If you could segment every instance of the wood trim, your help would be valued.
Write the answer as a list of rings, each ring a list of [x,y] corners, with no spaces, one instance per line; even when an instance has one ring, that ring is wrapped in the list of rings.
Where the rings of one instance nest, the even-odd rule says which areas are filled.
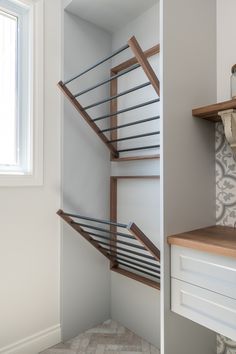
[[[151,241],[138,227],[135,223],[131,223],[127,228],[134,237],[140,242],[141,242],[144,247],[159,261],[160,261],[160,251]],[[161,177],[157,175],[150,175],[148,176],[111,176],[110,179],[111,190],[110,201],[110,211],[115,211],[116,219],[117,217],[117,180],[120,179],[158,179]]]
[[[113,179],[110,179],[110,217],[111,221],[117,222],[117,180]],[[117,95],[118,93],[118,79],[115,79],[110,82],[110,96],[112,97]],[[110,102],[110,113],[113,114],[113,113],[118,111],[118,98],[114,99]],[[116,115],[115,115],[110,118],[110,128],[117,127],[118,116]],[[117,244],[116,239],[117,241],[117,237],[116,235],[112,235],[110,245],[113,246],[113,250],[115,254],[116,252],[116,248],[114,248]],[[112,130],[110,133],[110,139],[113,140],[117,139],[118,135],[118,134],[117,130]],[[112,261],[110,263],[110,269],[115,266],[117,266],[117,262],[114,257],[112,257]],[[113,232],[117,232],[117,227],[111,225],[110,229],[112,233]],[[118,143],[116,142],[112,144],[115,148],[117,150]],[[115,74],[112,69],[111,69],[110,73],[111,77],[115,75]],[[112,162],[113,155],[111,152],[110,159]]]
[[[112,68],[112,72],[116,74],[128,68],[133,65],[138,63],[137,59],[138,58],[134,57],[130,59],[126,61],[125,61],[118,65]],[[155,55],[160,53],[160,44],[158,44],[145,51],[144,52],[145,57],[148,58]]]
[[[141,176],[143,175],[135,176],[127,176],[122,175],[118,176],[111,176],[112,179],[117,179],[115,180],[122,179],[160,179],[160,176],[158,175],[149,175]]]
[[[140,64],[151,83],[156,92],[157,92],[158,96],[160,96],[160,83],[153,69],[147,59],[135,37],[134,35],[131,39],[129,39],[128,43],[135,56],[136,57],[139,64]]]
[[[75,224],[72,218],[64,214],[63,210],[59,209],[61,210],[58,210],[57,215],[58,215],[68,224],[76,231],[80,233],[82,237],[86,240],[102,254],[107,258],[110,260],[112,259],[103,247],[99,245],[99,243],[95,241],[92,237],[90,237],[88,233],[83,230],[78,224]]]
[[[110,96],[112,97],[117,95],[118,93],[118,79],[115,79],[110,82]],[[112,99],[110,103],[110,113],[112,114],[118,111],[118,99],[116,98],[114,99]],[[117,127],[117,115],[110,117],[110,127],[112,128]],[[117,130],[112,130],[110,133],[110,139],[112,140],[116,140],[118,136]],[[111,144],[111,146],[112,144],[117,151],[117,146],[118,144],[119,143],[115,142]],[[115,75],[111,69],[111,71],[110,73],[111,77]],[[111,159],[112,161],[113,156],[112,152],[111,155]]]
[[[117,222],[117,179],[110,178],[110,220],[114,222]],[[116,235],[112,235],[110,244],[111,246],[115,246],[117,245],[116,240],[117,240],[117,236]],[[110,268],[117,266],[117,262],[115,259],[115,257],[112,257],[112,259],[110,263]],[[117,227],[111,225],[110,227],[110,231],[113,232],[117,232]],[[114,248],[112,249],[112,248],[109,250],[114,250],[113,251],[116,255],[116,249]]]
[[[125,276],[142,283],[158,290],[160,290],[160,283],[156,282],[152,280],[142,276],[128,271],[128,270],[118,267],[115,267],[111,268],[112,271]]]
[[[131,161],[142,160],[159,159],[160,157],[159,153],[154,155],[148,155],[138,156],[122,157],[116,158],[112,157],[111,161],[116,162],[122,162]]]
[[[133,161],[140,160],[155,159],[159,159],[160,155],[159,154],[155,154],[155,155],[132,156],[124,157],[119,158],[111,157],[111,161],[121,162],[124,161]],[[131,66],[138,63],[136,56],[116,66],[111,69],[111,76],[112,76],[119,73],[119,72],[129,68]],[[159,44],[152,47],[144,52],[145,57],[148,58],[160,52],[160,44]],[[117,115],[116,117],[116,121],[115,122],[117,126]],[[112,125],[114,123],[111,123],[111,127]]]
[[[168,244],[172,245],[176,245],[181,247],[185,247],[219,255],[236,258],[236,229],[231,227],[217,225],[209,227],[191,231],[176,235],[170,236],[168,238]]]
[[[109,140],[107,138],[93,121],[87,112],[83,110],[83,108],[78,101],[73,95],[68,88],[65,86],[61,80],[58,84],[58,86],[64,94],[76,109],[82,116],[85,120],[98,136],[106,145],[110,150],[112,154],[114,157],[118,157],[118,154],[116,150],[112,144],[109,144]]]
[[[197,117],[215,122],[221,121],[221,119],[219,115],[218,114],[219,112],[230,109],[236,109],[236,99],[231,99],[233,100],[230,100],[214,104],[205,106],[198,108],[192,110],[192,115],[195,117]]]
[[[128,229],[138,241],[142,243],[145,248],[159,261],[160,261],[160,251],[152,242],[138,227],[135,223],[131,223],[128,227]]]

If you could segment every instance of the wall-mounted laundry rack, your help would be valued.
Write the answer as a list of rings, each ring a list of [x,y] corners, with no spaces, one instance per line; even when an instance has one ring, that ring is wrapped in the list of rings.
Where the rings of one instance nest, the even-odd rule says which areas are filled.
[[[128,121],[122,124],[119,123],[119,115],[152,105],[160,101],[160,83],[155,73],[148,60],[148,58],[159,53],[160,49],[159,44],[143,52],[135,37],[132,37],[127,44],[107,57],[101,60],[65,82],[60,81],[58,85],[64,94],[88,124],[108,148],[111,153],[111,161],[127,161],[159,158],[159,153],[136,156],[122,156],[123,153],[127,153],[135,151],[152,151],[160,147],[157,140],[155,144],[149,145],[144,145],[140,144],[136,147],[119,149],[119,142],[123,142],[151,137],[160,135],[160,131],[156,129],[151,131],[133,135],[119,137],[118,132],[126,128],[139,125],[143,126],[160,118],[157,114],[132,121]],[[70,213],[59,210],[57,214],[110,261],[110,269],[115,272],[136,280],[154,288],[160,289],[160,251],[141,230],[135,223],[124,224],[117,221],[117,179],[122,177],[118,177],[111,177],[110,194],[110,220],[104,220],[94,217],[82,215],[78,213]],[[94,85],[76,93],[72,93],[70,86],[73,82],[97,67],[116,56],[130,48],[135,56],[110,69],[110,77]],[[118,98],[143,89],[151,85],[158,97],[133,105],[123,109],[118,109]],[[139,68],[142,68],[148,80],[136,86],[118,93],[118,79]],[[77,98],[89,93],[106,84],[110,84],[110,96],[99,101],[83,107]],[[110,102],[110,108],[109,113],[93,118],[89,115],[88,111],[101,105]],[[109,119],[110,126],[103,128],[99,128],[97,122]],[[160,178],[157,176],[126,176],[125,178]]]
[[[124,130],[130,126],[144,125],[157,120],[161,117],[156,114],[129,122],[128,121],[123,124],[118,124],[118,118],[121,114],[152,105],[160,101],[160,83],[155,73],[148,60],[149,57],[159,53],[160,49],[159,44],[143,52],[135,37],[132,37],[127,44],[85,70],[69,79],[64,82],[60,81],[58,85],[64,94],[84,119],[108,148],[111,152],[111,159],[117,161],[160,158],[158,153],[140,156],[122,156],[123,153],[143,151],[151,151],[159,149],[160,145],[157,139],[155,144],[145,145],[139,144],[131,148],[127,147],[120,149],[117,147],[119,142],[143,140],[141,139],[145,138],[157,136],[161,133],[158,129],[139,134],[118,137],[118,130]],[[70,85],[83,76],[107,61],[125,51],[130,48],[134,55],[134,57],[112,68],[110,72],[110,77],[94,85],[76,93],[71,93]],[[158,97],[138,104],[127,107],[123,109],[118,110],[118,99],[131,93],[141,90],[151,85]],[[141,67],[149,80],[124,91],[118,93],[118,79]],[[106,84],[110,84],[110,96],[96,102],[83,107],[78,99],[83,95],[91,93],[94,90]],[[110,101],[110,112],[106,114],[93,118],[90,115],[89,110]],[[110,118],[110,127],[104,128],[99,127],[98,123]]]
[[[160,252],[158,249],[140,229],[135,223],[125,224],[77,214],[69,213],[60,210],[56,213],[85,239],[111,262],[111,270],[143,283],[156,289],[160,289]],[[114,241],[114,235],[116,238]]]

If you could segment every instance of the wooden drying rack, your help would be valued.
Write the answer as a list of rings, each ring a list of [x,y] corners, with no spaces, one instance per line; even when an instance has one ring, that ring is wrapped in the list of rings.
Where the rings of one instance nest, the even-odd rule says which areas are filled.
[[[93,218],[77,214],[67,213],[60,209],[57,214],[76,231],[94,247],[109,260],[111,265],[110,269],[115,272],[124,275],[142,283],[157,289],[160,290],[160,251],[139,228],[135,223],[123,224],[116,222]],[[112,239],[113,235],[120,236],[122,240],[116,238],[115,244]],[[116,231],[119,227],[126,231],[124,232]],[[97,227],[97,223],[102,226]],[[110,230],[106,227],[110,226]],[[123,239],[128,240],[128,242],[123,240]]]
[[[155,73],[147,59],[148,58],[160,52],[160,46],[157,45],[143,52],[135,37],[133,37],[127,42],[129,43],[108,57],[102,60],[75,77],[65,82],[60,81],[58,85],[62,92],[103,142],[107,146],[111,153],[111,160],[116,161],[124,161],[159,158],[159,154],[139,156],[121,157],[120,153],[128,151],[145,149],[146,150],[159,148],[159,145],[155,145],[137,148],[118,150],[117,147],[118,137],[117,130],[121,128],[117,126],[118,117],[117,119],[118,114],[134,109],[159,102],[159,98],[154,100],[149,101],[142,104],[124,109],[125,110],[118,111],[118,97],[142,88],[149,84],[151,84],[159,97],[160,95],[160,83]],[[68,87],[70,83],[107,60],[127,49],[127,47],[131,49],[134,55],[134,57],[112,68],[110,74],[110,78],[77,94],[73,94]],[[118,93],[118,78],[139,67],[141,67],[150,81],[147,83],[121,93]],[[87,107],[83,107],[76,98],[104,84],[110,82],[110,97]],[[93,119],[87,111],[89,109],[98,105],[110,101],[110,114]],[[101,130],[96,123],[98,121],[106,118],[110,118],[110,129]],[[157,130],[156,132],[152,132],[124,138],[121,140],[135,139],[142,138],[146,136],[160,134]],[[158,119],[159,115],[155,117],[150,117],[148,121]],[[105,131],[110,131],[110,139],[106,136]],[[145,124],[145,119],[141,121]],[[138,120],[136,124],[140,124],[140,122]]]
[[[138,63],[143,63],[143,70],[145,67],[145,71],[150,80],[156,76],[148,61],[147,60],[148,58],[160,53],[160,46],[159,44],[143,52],[135,39],[131,39],[128,43],[129,43],[135,55],[136,56],[112,68],[110,73],[111,77],[114,76]],[[150,155],[137,156],[125,157],[115,157],[111,152],[111,161],[130,161],[135,160],[156,159],[160,157],[160,154]],[[110,86],[110,93],[111,97],[117,95],[118,91],[118,78],[112,80]],[[110,106],[110,113],[112,114],[117,111],[118,107],[118,102],[117,98],[111,101]],[[112,128],[117,128],[118,122],[118,116],[113,116],[110,123]],[[160,86],[158,78],[156,82],[154,79],[153,83],[155,90],[160,97]],[[111,140],[115,140],[118,138],[117,129],[113,130],[110,136]],[[146,66],[146,63],[148,63],[149,67]],[[117,149],[117,144],[115,146]]]
[[[160,101],[160,85],[159,81],[147,59],[152,56],[160,52],[160,46],[157,45],[143,52],[135,37],[132,37],[126,45],[69,80],[64,82],[60,81],[58,85],[66,97],[103,142],[107,146],[111,153],[111,161],[124,161],[139,160],[159,158],[158,154],[152,155],[121,157],[120,152],[159,148],[161,145],[149,146],[140,146],[136,148],[122,150],[118,150],[118,141],[141,138],[145,136],[157,135],[161,132],[152,132],[119,139],[117,133],[118,129],[137,124],[144,123],[154,120],[159,119],[159,116],[152,117],[118,126],[118,115],[122,113],[143,107]],[[76,214],[69,213],[59,210],[57,214],[85,239],[110,261],[110,269],[115,272],[121,274],[157,289],[160,289],[160,251],[148,238],[135,223],[125,224],[121,224],[117,222],[117,180],[121,178],[160,178],[157,176],[115,176],[111,178],[110,190],[111,188],[110,205],[110,221],[102,220]],[[72,82],[96,67],[129,48],[133,51],[134,57],[126,61],[111,69],[109,78],[99,83],[76,94],[72,93],[68,86]],[[122,96],[146,87],[151,84],[159,98],[118,111],[118,98]],[[126,91],[118,93],[118,78],[140,67],[143,69],[149,81]],[[107,83],[110,83],[110,97],[85,107],[80,104],[77,97],[87,93]],[[95,107],[106,102],[110,102],[110,113],[101,117],[93,119],[87,111],[91,108]],[[110,117],[110,128],[101,130],[96,122]],[[125,232],[118,231],[121,227]],[[105,134],[109,133],[109,137]]]
[[[149,179],[159,180],[160,177],[156,175],[150,176],[111,176],[110,179],[110,220],[117,223],[117,206],[118,180],[125,179],[134,179],[151,180]],[[126,276],[150,286],[149,279],[141,277],[135,273],[131,273],[125,269],[121,269],[118,264],[117,266],[116,258],[111,260],[110,265],[111,270],[112,270]],[[146,246],[148,245],[148,248],[152,255],[154,255],[160,262],[160,251],[156,247],[146,236],[140,229],[139,238],[140,242]],[[117,228],[114,224],[110,226],[111,236],[111,246],[116,247],[117,239]],[[136,228],[135,226],[131,229],[135,230]],[[160,288],[160,284],[158,284],[158,288]]]

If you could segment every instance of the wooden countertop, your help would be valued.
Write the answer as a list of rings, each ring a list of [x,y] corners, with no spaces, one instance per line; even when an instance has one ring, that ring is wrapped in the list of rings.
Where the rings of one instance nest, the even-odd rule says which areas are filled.
[[[174,235],[168,237],[168,243],[171,245],[175,245],[194,249],[207,252],[230,257],[236,257],[236,229],[231,227],[221,226],[218,225],[183,233],[182,234]]]

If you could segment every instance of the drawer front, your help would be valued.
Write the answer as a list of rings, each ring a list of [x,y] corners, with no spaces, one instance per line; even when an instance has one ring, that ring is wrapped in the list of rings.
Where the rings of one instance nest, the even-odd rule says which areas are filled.
[[[236,259],[233,258],[220,256],[187,248],[176,246],[171,246],[171,276],[177,279],[182,280],[187,282],[227,296],[236,299]]]
[[[236,340],[236,300],[227,297],[192,285],[172,278],[172,284],[171,305],[172,311],[206,327],[214,331],[232,339],[232,340]]]

